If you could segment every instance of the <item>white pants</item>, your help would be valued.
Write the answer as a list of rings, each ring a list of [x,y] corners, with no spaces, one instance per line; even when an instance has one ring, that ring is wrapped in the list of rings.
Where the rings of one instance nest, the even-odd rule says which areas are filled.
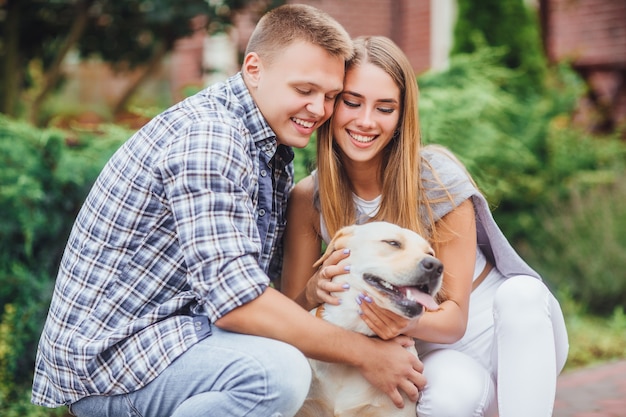
[[[471,293],[468,326],[465,334],[461,340],[453,344],[436,344],[417,341],[416,346],[424,365],[424,374],[427,379],[427,384],[417,408],[418,417],[450,417],[489,416],[499,412],[499,417],[548,417],[552,415],[556,390],[557,377],[565,363],[569,348],[568,338],[563,315],[558,302],[541,280],[527,276],[517,276],[505,278],[494,268],[480,285]]]

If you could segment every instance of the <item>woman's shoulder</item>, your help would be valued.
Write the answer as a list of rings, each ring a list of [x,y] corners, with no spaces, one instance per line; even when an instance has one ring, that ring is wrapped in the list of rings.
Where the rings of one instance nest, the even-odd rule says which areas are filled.
[[[452,206],[456,206],[466,199],[474,195],[479,194],[477,187],[462,162],[448,148],[438,145],[428,145],[423,147],[421,152],[422,158],[421,180],[428,199],[437,213],[443,215],[451,209],[449,200],[453,201]]]
[[[470,176],[464,165],[454,153],[449,149],[441,145],[430,144],[423,147],[421,151],[423,159],[426,163],[423,169],[426,171],[434,171],[442,175],[447,173],[454,174],[459,174],[461,173],[466,176]]]
[[[314,203],[317,191],[317,183],[315,178],[312,174],[298,181],[291,191],[289,197],[289,206],[298,206],[298,210],[313,210],[317,207]]]
[[[465,166],[452,151],[445,147],[440,145],[427,145],[422,148],[422,177],[428,181],[434,181],[441,184],[449,186],[461,183],[468,183],[475,187],[475,184],[470,174],[467,170]]]
[[[317,187],[316,182],[316,178],[312,175],[308,175],[297,182],[293,188],[291,192],[291,196],[305,197],[306,196],[312,197]]]
[[[287,222],[296,220],[299,225],[303,227],[310,227],[319,234],[320,215],[318,209],[318,205],[315,203],[317,186],[314,176],[310,175],[300,180],[292,189],[290,193],[288,205],[288,217]]]

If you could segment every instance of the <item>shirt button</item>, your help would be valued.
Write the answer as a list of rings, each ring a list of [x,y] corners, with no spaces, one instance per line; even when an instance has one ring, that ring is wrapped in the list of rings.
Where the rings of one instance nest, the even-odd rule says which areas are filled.
[[[259,209],[258,214],[260,214],[258,215],[262,217],[264,216],[266,212],[265,209]]]
[[[262,170],[261,169],[260,174],[262,177],[266,177],[267,173],[267,171],[266,170]]]

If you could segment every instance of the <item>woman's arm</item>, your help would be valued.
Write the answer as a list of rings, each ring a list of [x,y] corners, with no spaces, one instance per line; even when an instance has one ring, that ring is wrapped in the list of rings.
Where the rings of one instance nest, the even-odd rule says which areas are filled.
[[[284,237],[284,253],[281,290],[285,295],[295,301],[304,308],[309,310],[324,302],[336,304],[340,301],[330,294],[344,290],[340,284],[335,284],[330,281],[334,276],[345,272],[342,266],[338,266],[339,261],[347,257],[348,253],[338,250],[334,252],[318,267],[313,265],[321,257],[320,215],[313,205],[314,185],[314,179],[310,176],[300,181],[293,189],[289,198],[287,214],[287,224]]]
[[[414,320],[409,320],[387,311],[367,302],[362,303],[363,318],[371,329],[382,338],[387,339],[403,334],[434,343],[453,343],[459,340],[465,332],[468,318],[469,302],[476,256],[476,224],[474,206],[469,198],[441,219],[436,226],[442,238],[442,243],[435,245],[436,256],[441,260],[444,266],[443,287],[446,297],[446,301],[442,302],[437,311],[427,311],[421,316]]]
[[[313,177],[309,176],[299,182],[291,191],[288,202],[287,215],[287,223],[283,239],[284,253],[281,284],[281,291],[288,297],[294,300],[308,311],[318,304],[312,299],[308,299],[305,289],[310,277],[316,273],[316,269],[313,265],[320,256],[321,246],[321,239],[317,230],[319,226],[319,215],[313,204],[314,184]]]

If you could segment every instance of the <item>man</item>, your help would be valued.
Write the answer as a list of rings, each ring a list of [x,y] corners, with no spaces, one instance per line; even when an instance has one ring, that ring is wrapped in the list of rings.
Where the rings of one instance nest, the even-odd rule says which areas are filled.
[[[344,362],[358,367],[364,375],[401,405],[400,388],[415,398],[425,382],[420,373],[422,364],[395,342],[374,341],[316,319],[270,286],[269,274],[276,270],[278,245],[283,233],[286,198],[293,183],[292,146],[305,147],[313,131],[330,117],[336,95],[342,90],[345,61],[353,54],[350,38],[338,23],[323,12],[305,5],[284,5],[263,16],[251,37],[240,73],[201,92],[162,113],[131,137],[104,167],[75,222],[60,268],[48,318],[38,347],[32,402],[49,407],[68,405],[75,416],[284,416],[294,415],[305,398],[310,382],[310,368],[303,354],[321,360]]]

